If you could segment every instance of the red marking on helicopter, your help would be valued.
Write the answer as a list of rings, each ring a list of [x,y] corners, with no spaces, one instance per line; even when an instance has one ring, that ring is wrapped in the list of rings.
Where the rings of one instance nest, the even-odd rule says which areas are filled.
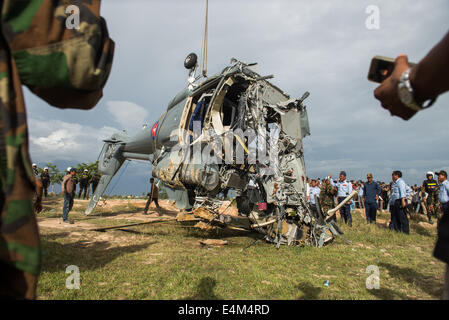
[[[153,140],[154,139],[156,135],[158,128],[158,122],[156,122],[153,127],[151,131],[152,135]]]

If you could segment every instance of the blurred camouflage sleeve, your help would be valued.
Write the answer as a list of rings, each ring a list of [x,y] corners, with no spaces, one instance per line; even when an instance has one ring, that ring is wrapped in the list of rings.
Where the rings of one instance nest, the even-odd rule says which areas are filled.
[[[1,15],[0,30],[0,222],[0,296],[31,299],[35,298],[37,281],[41,266],[41,252],[39,235],[32,202],[35,186],[35,182],[28,150],[28,132],[25,107],[21,85],[26,85],[33,92],[52,105],[63,108],[92,108],[102,96],[102,89],[109,75],[112,63],[114,42],[109,38],[105,22],[99,15],[100,7],[100,0],[0,0]],[[80,8],[80,29],[66,29],[66,20],[71,13],[66,13],[67,7],[73,4]]]
[[[54,106],[64,108],[77,108],[88,109],[94,107],[102,95],[102,91],[111,70],[114,51],[114,43],[109,37],[105,20],[100,15],[100,0],[73,1],[35,0],[21,1],[5,1],[3,15],[4,34],[19,73],[22,83],[27,86],[36,94]],[[71,17],[73,13],[79,16],[79,29],[66,27],[66,19]],[[68,7],[73,4],[79,8],[79,12],[70,11]]]

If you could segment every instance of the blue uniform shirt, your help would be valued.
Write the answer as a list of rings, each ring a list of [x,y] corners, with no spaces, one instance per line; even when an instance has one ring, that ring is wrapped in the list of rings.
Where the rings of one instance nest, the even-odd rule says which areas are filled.
[[[346,181],[346,180],[342,182],[338,181],[336,184],[331,178],[330,180],[330,184],[335,187],[337,187],[338,191],[337,197],[345,197],[345,199],[348,195],[352,193],[353,189],[352,190],[352,185],[351,183]]]
[[[407,190],[406,185],[403,179],[401,178],[399,178],[395,181],[397,182],[393,182],[391,187],[390,204],[395,203],[393,202],[399,199],[406,198],[407,194]]]
[[[310,190],[310,200],[311,204],[315,205],[315,194],[318,198],[319,197],[321,190],[318,186],[314,187],[311,187]]]
[[[441,204],[446,203],[449,201],[449,181],[446,179],[440,186],[439,200]]]

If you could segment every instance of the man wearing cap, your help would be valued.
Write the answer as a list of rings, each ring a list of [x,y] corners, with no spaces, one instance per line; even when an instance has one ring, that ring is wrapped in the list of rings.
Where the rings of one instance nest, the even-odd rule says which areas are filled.
[[[329,175],[331,185],[337,188],[337,195],[338,203],[341,203],[347,196],[351,194],[353,190],[352,188],[352,184],[346,180],[346,172],[341,170],[339,180],[336,184],[332,179],[332,174]],[[350,210],[350,205],[353,201],[349,201],[340,209],[340,213],[345,221],[345,223],[352,227],[352,218]]]
[[[86,195],[88,199],[89,193],[89,188],[90,176],[87,169],[84,169],[80,179],[80,190],[78,196],[78,198],[81,198],[81,194],[83,193],[83,199],[86,199]]]
[[[438,217],[437,211],[438,205],[438,193],[439,193],[437,181],[434,180],[434,176],[433,172],[427,172],[426,176],[427,180],[423,181],[421,188],[423,192],[427,193],[427,197],[424,197],[423,200],[427,212],[427,216],[430,224],[433,224],[432,215]]]
[[[370,172],[367,175],[367,181],[364,185],[363,190],[363,201],[365,208],[366,219],[368,223],[376,223],[377,205],[377,201],[379,197],[381,190],[377,182],[373,181],[373,176]]]
[[[63,215],[62,218],[64,223],[74,223],[70,221],[69,222],[68,215],[71,210],[73,206],[75,193],[75,185],[74,178],[76,174],[76,170],[75,168],[71,168],[69,174],[68,174],[63,178],[62,187],[62,193],[64,197],[63,211]]]
[[[50,176],[48,167],[45,167],[43,172],[41,174],[40,178],[42,183],[44,196],[47,197],[48,195],[48,188],[50,184]]]
[[[392,174],[392,179],[390,201],[391,221],[390,228],[398,232],[402,232],[409,235],[409,222],[406,211],[407,202],[406,197],[407,197],[406,184],[402,178],[402,171],[394,171]]]
[[[449,182],[447,179],[447,172],[442,170],[439,172],[435,173],[438,177],[438,181],[440,186],[439,195],[439,200],[443,214],[441,218],[438,223],[438,236],[436,244],[434,251],[434,256],[438,259],[446,263],[446,269],[445,282],[444,295],[443,299],[448,300],[449,298]]]

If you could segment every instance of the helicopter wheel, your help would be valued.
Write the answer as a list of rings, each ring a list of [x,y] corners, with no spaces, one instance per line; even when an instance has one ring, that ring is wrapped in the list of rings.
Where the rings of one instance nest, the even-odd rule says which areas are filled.
[[[186,58],[184,62],[184,64],[185,68],[190,70],[191,69],[195,67],[197,63],[198,58],[196,54],[194,53],[190,53]]]

